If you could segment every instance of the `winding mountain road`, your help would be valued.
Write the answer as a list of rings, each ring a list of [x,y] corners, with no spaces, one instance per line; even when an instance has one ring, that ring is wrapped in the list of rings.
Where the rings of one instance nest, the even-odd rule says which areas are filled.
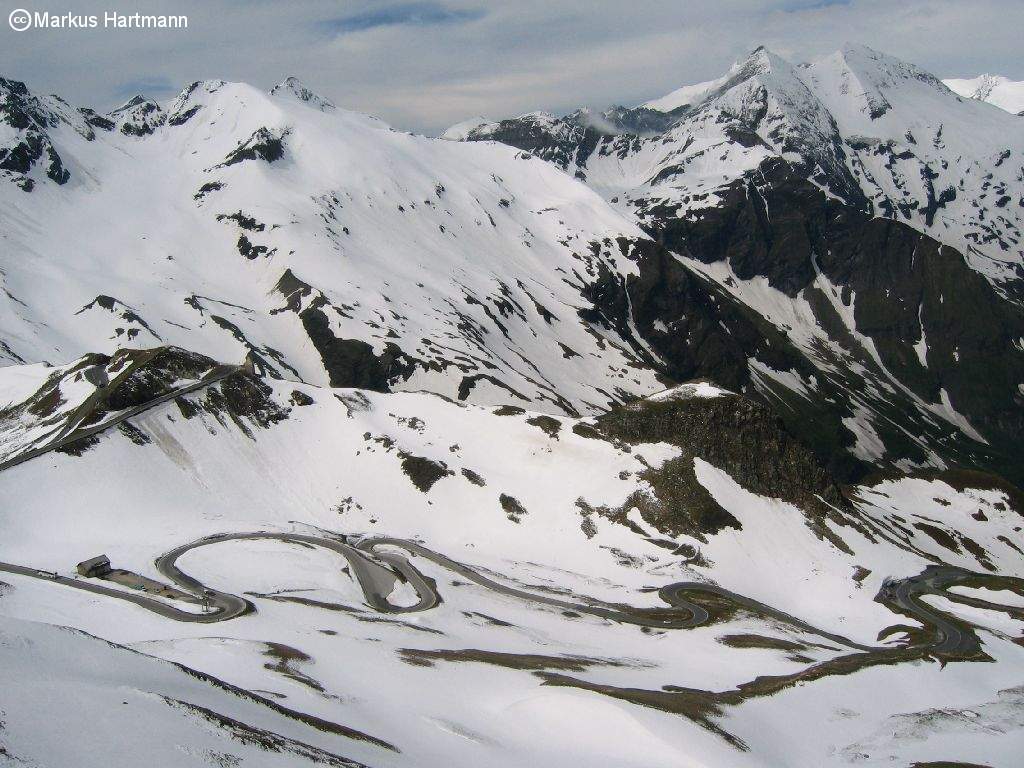
[[[884,586],[881,595],[925,624],[933,628],[936,638],[931,650],[938,655],[973,655],[981,650],[980,642],[973,632],[965,631],[947,617],[944,613],[925,604],[916,598],[926,594],[943,595],[947,589],[975,575],[954,566],[928,566],[922,574]]]
[[[572,596],[572,600],[504,584],[414,541],[389,537],[371,537],[351,543],[341,535],[262,532],[219,533],[184,544],[160,556],[155,563],[157,570],[172,583],[206,605],[204,612],[184,610],[166,601],[84,579],[70,578],[26,566],[0,562],[0,570],[126,601],[178,622],[213,623],[233,619],[254,610],[254,604],[242,597],[210,588],[178,567],[178,558],[195,549],[231,541],[269,540],[323,548],[337,553],[347,561],[369,607],[383,613],[407,613],[427,610],[439,604],[441,598],[432,582],[395,548],[431,562],[487,589],[532,603],[636,625],[665,629],[690,628],[709,622],[709,611],[686,597],[695,593],[715,595],[753,612],[776,619],[845,646],[868,652],[879,650],[820,629],[762,603],[713,584],[694,582],[676,582],[659,589],[659,596],[673,611],[605,603],[591,598]],[[933,630],[934,638],[928,650],[941,656],[971,656],[982,650],[977,636],[942,612],[921,602],[920,597],[927,594],[943,595],[949,587],[981,575],[950,566],[929,566],[921,575],[885,583],[877,599],[902,610]],[[399,581],[407,582],[418,596],[415,603],[405,606],[392,604],[389,599]]]

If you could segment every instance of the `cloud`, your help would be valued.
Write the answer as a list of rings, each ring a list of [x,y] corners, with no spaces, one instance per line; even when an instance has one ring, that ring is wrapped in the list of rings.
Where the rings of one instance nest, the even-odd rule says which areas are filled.
[[[498,118],[536,109],[565,113],[579,106],[640,103],[684,85],[716,78],[759,43],[794,61],[808,60],[832,52],[848,41],[859,42],[913,62],[944,78],[992,72],[1024,80],[1024,60],[1019,54],[1019,30],[1024,27],[1024,4],[1017,0],[845,0],[629,0],[424,0],[420,1],[360,0],[326,3],[321,0],[133,0],[137,12],[188,14],[189,29],[163,32],[39,30],[16,33],[7,28],[0,8],[0,75],[26,80],[32,89],[58,93],[79,104],[106,110],[124,100],[128,81],[156,85],[140,89],[158,96],[198,79],[225,78],[268,88],[292,74],[340,106],[376,114],[398,128],[435,133],[471,114]],[[106,0],[62,0],[61,12],[103,14]]]
[[[328,19],[322,22],[323,27],[335,33],[340,34],[367,30],[379,27],[404,25],[418,27],[445,24],[463,23],[483,17],[487,12],[482,9],[453,9],[434,2],[417,2],[392,5],[334,19]]]
[[[792,0],[785,10],[796,11],[810,10],[820,8],[836,5],[849,5],[853,0]]]
[[[123,98],[130,98],[140,94],[150,98],[158,99],[175,93],[180,89],[181,83],[173,83],[165,77],[150,77],[146,78],[133,79],[123,82],[116,87],[116,94]]]

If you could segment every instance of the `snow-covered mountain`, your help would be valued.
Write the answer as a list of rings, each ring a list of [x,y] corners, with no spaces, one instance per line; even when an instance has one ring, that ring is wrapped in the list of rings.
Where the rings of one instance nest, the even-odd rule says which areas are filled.
[[[462,122],[437,139],[406,134],[330,102],[291,77],[269,92],[216,80],[193,83],[166,103],[138,96],[106,115],[0,78],[0,568],[0,758],[22,765],[152,765],[524,766],[1012,765],[1023,747],[1024,595],[1020,437],[1024,422],[1024,135],[1019,118],[957,95],[925,71],[866,48],[853,47],[800,67],[760,48],[719,79],[637,106]]]
[[[173,343],[228,361],[251,352],[271,374],[331,385],[428,389],[459,399],[547,404],[556,411],[577,413],[659,388],[657,376],[613,330],[595,330],[577,315],[592,304],[583,295],[602,269],[624,275],[633,271],[627,243],[643,233],[592,192],[543,163],[498,147],[467,147],[395,132],[373,118],[325,109],[326,103],[288,80],[271,96],[239,83],[196,82],[164,108],[138,97],[111,114],[106,129],[56,99],[31,97],[19,86],[4,85],[4,112],[10,133],[4,167],[2,238],[5,252],[0,313],[5,331],[0,352],[8,361],[63,361],[91,352]]]
[[[997,75],[984,74],[974,78],[964,79],[946,79],[942,82],[956,93],[964,97],[987,102],[1019,116],[1024,114],[1024,81],[1013,81],[1008,78]]]
[[[857,438],[847,444],[858,458],[876,462],[887,457],[897,464],[931,464],[943,464],[951,435],[929,437],[935,418],[976,441],[962,452],[975,455],[981,442],[1009,457],[1000,470],[1012,473],[1021,421],[1021,302],[1024,297],[1024,195],[1024,128],[1015,117],[956,95],[929,73],[864,47],[850,46],[813,64],[794,66],[762,48],[737,65],[697,100],[665,113],[671,124],[656,136],[597,130],[572,115],[562,118],[537,113],[477,127],[468,140],[498,140],[532,152],[580,178],[674,254],[667,269],[698,275],[759,318],[760,328],[740,334],[732,328],[727,345],[736,347],[727,384],[786,404],[783,413],[792,427],[818,442],[823,454],[833,454],[849,429]],[[695,358],[707,365],[701,344],[671,331],[682,313],[660,296],[647,308],[638,286],[631,302],[638,330],[662,360],[690,374]],[[652,276],[663,272],[662,260],[648,268]],[[724,381],[721,369],[708,375]],[[919,447],[908,452],[907,437]]]
[[[1023,130],[1019,122],[952,94],[937,78],[910,64],[862,46],[850,46],[811,64],[793,65],[762,47],[732,68],[723,78],[683,89],[639,108],[661,107],[673,120],[669,129],[656,136],[604,135],[596,140],[581,137],[574,141],[583,154],[538,148],[542,154],[583,177],[609,197],[622,197],[621,205],[639,206],[632,194],[641,194],[697,210],[715,205],[715,191],[759,166],[767,156],[782,157],[818,186],[852,206],[906,223],[964,252],[975,267],[998,283],[1022,279],[1016,269],[1021,246],[1021,207],[1009,192],[1019,170]],[[574,114],[561,119],[540,112],[512,120],[481,125],[468,138],[514,141],[518,126],[550,126],[545,134],[564,143],[572,139],[572,127],[584,128]],[[702,189],[710,196],[692,199],[693,193]]]

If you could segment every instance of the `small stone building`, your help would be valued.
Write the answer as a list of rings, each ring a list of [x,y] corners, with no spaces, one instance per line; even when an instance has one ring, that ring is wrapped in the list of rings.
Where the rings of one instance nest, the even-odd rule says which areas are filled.
[[[77,572],[84,577],[100,577],[111,573],[111,567],[109,558],[103,554],[80,562],[77,566]]]

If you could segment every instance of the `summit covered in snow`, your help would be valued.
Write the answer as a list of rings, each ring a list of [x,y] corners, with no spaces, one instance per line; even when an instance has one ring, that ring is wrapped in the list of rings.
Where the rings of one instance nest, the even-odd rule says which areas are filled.
[[[964,97],[987,102],[1016,115],[1024,115],[1024,81],[1014,81],[1002,76],[985,74],[974,78],[966,79],[947,79],[943,81],[954,92]]]

